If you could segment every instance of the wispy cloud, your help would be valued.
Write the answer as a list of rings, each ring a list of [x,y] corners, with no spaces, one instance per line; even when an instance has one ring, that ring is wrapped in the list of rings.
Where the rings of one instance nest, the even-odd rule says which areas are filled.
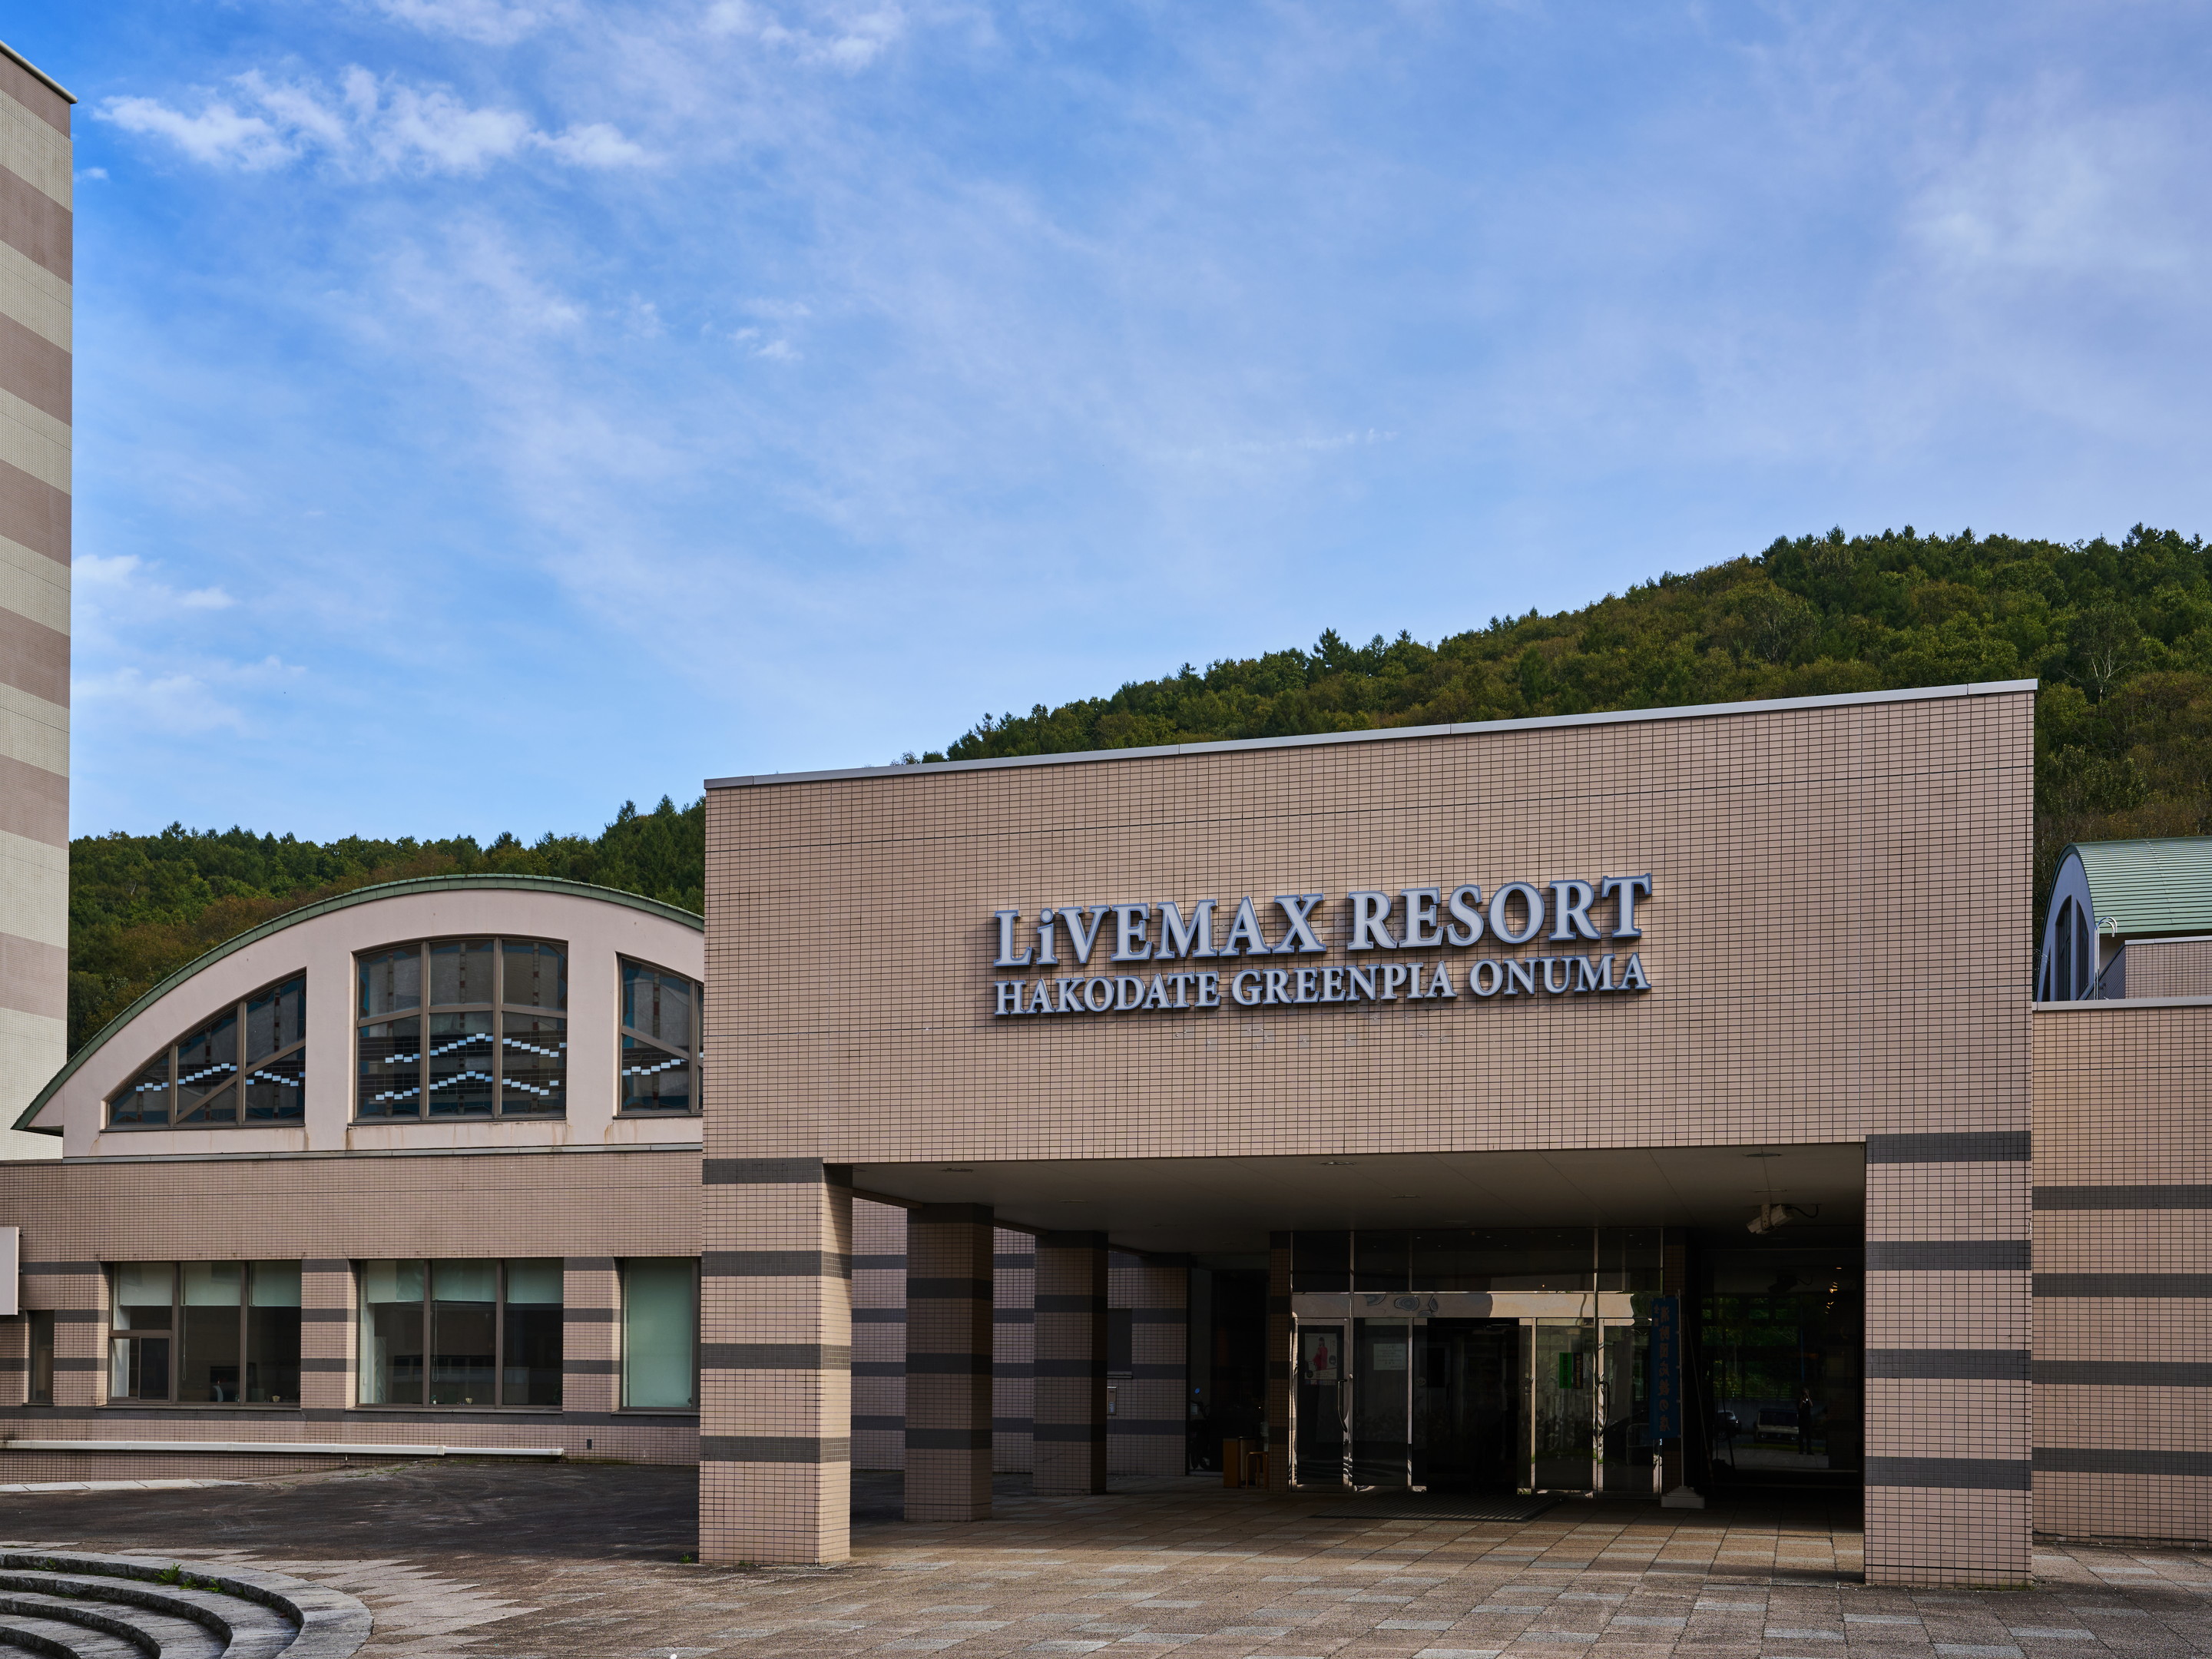
[[[572,17],[575,7],[559,0],[548,0],[548,3],[511,3],[507,0],[374,0],[378,11],[391,19],[434,34],[446,35],[481,45],[499,46],[511,45],[553,21]]]
[[[607,123],[585,123],[548,133],[514,109],[470,106],[444,87],[416,88],[353,65],[339,72],[335,88],[299,80],[276,80],[253,70],[232,78],[228,93],[209,95],[191,112],[154,98],[128,95],[106,100],[95,113],[126,131],[167,140],[194,161],[259,172],[313,158],[354,179],[374,179],[397,173],[478,173],[495,163],[540,153],[568,165],[596,169],[636,167],[652,160],[646,149]]]
[[[713,33],[751,40],[805,64],[823,65],[850,72],[865,69],[892,48],[906,31],[908,21],[904,9],[897,4],[817,3],[781,8],[752,0],[715,0],[707,12],[707,27]]]

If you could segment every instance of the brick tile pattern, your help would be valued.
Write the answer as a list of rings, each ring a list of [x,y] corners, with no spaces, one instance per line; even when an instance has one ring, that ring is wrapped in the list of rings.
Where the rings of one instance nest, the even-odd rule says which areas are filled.
[[[1072,1231],[1043,1234],[1036,1245],[1034,1490],[1042,1496],[1102,1493],[1106,1490],[1109,1290],[1107,1240],[1102,1232]]]
[[[1141,1257],[1117,1252],[1111,1256],[1111,1306],[1128,1310],[1130,1330],[1130,1376],[1115,1380],[1115,1409],[1109,1427],[1109,1470],[1115,1474],[1182,1474],[1187,1465],[1188,1413],[1188,1266],[1184,1261]]]
[[[905,1496],[906,1518],[917,1522],[969,1521],[988,1517],[991,1506],[994,1232],[989,1208],[973,1205],[923,1206],[908,1212]]]

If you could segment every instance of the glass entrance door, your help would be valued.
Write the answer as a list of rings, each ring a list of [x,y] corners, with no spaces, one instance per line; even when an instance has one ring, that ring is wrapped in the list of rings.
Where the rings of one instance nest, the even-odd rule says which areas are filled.
[[[1510,1492],[1527,1484],[1519,1405],[1522,1395],[1521,1326],[1511,1320],[1433,1319],[1421,1330],[1415,1399],[1413,1483],[1442,1492]]]
[[[1344,1328],[1341,1324],[1300,1322],[1297,1334],[1298,1354],[1297,1412],[1297,1479],[1301,1484],[1324,1485],[1349,1484],[1351,1477],[1346,1453],[1349,1387],[1343,1354]]]
[[[1537,1489],[1587,1491],[1593,1488],[1596,1470],[1594,1443],[1599,1377],[1597,1328],[1592,1320],[1539,1319],[1531,1324],[1532,1353],[1529,1382],[1533,1484]]]
[[[1600,1486],[1607,1492],[1648,1494],[1655,1490],[1656,1474],[1654,1451],[1649,1431],[1649,1328],[1627,1321],[1602,1321],[1599,1329],[1601,1355],[1598,1403],[1600,1420]]]
[[[1353,1319],[1353,1392],[1351,1425],[1352,1484],[1358,1486],[1405,1486],[1411,1484],[1412,1322],[1407,1320]]]

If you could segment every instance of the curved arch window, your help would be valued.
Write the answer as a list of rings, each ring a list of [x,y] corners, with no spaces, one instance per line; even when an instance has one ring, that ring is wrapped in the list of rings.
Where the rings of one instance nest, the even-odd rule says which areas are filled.
[[[299,1122],[303,1120],[305,975],[298,975],[251,994],[170,1045],[108,1102],[110,1127],[249,1127]]]
[[[490,937],[422,940],[358,957],[356,1115],[361,1119],[406,1120],[503,1116],[558,1117],[566,1115],[566,945],[543,940]]]
[[[621,962],[620,1070],[619,1111],[625,1113],[696,1113],[700,1109],[701,1010],[703,988],[687,978],[650,965],[625,959]]]

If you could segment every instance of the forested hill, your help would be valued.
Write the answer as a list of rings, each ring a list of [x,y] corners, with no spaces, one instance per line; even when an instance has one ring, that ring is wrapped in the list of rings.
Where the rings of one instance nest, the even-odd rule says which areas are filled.
[[[930,760],[1013,756],[2027,678],[2039,678],[2037,839],[2039,902],[2059,852],[2070,840],[2212,832],[2212,557],[2202,539],[2138,526],[2116,544],[1920,535],[1903,532],[1778,540],[1760,555],[1649,582],[1575,611],[1503,619],[1424,645],[1407,632],[1357,647],[1327,632],[1317,644],[1127,684],[1111,696],[983,720]],[[626,806],[600,836],[475,840],[307,842],[238,830],[88,837],[72,843],[70,1038],[73,1048],[159,977],[224,938],[301,902],[377,881],[449,872],[501,871],[570,876],[700,908],[703,883],[703,802],[680,809],[665,799],[649,814]]]
[[[430,841],[346,839],[322,844],[239,830],[201,832],[174,825],[155,836],[110,835],[78,838],[71,845],[69,1042],[72,1052],[149,987],[204,950],[269,918],[315,900],[380,882],[449,873],[515,873],[563,877],[634,891],[696,911],[703,906],[704,800],[680,809],[665,797],[653,811],[641,814],[628,802],[598,837],[547,836],[526,847],[509,833],[484,847],[471,837]]]
[[[2064,846],[2074,840],[2212,832],[2212,574],[2203,539],[2138,526],[2120,540],[2080,544],[1901,532],[1777,540],[1764,552],[1686,574],[1670,574],[1575,611],[1499,619],[1426,646],[1406,632],[1357,647],[1327,632],[1311,651],[1292,649],[1128,684],[1109,696],[983,720],[930,760],[979,758],[2033,678],[2042,680],[2038,720],[2038,902]]]

